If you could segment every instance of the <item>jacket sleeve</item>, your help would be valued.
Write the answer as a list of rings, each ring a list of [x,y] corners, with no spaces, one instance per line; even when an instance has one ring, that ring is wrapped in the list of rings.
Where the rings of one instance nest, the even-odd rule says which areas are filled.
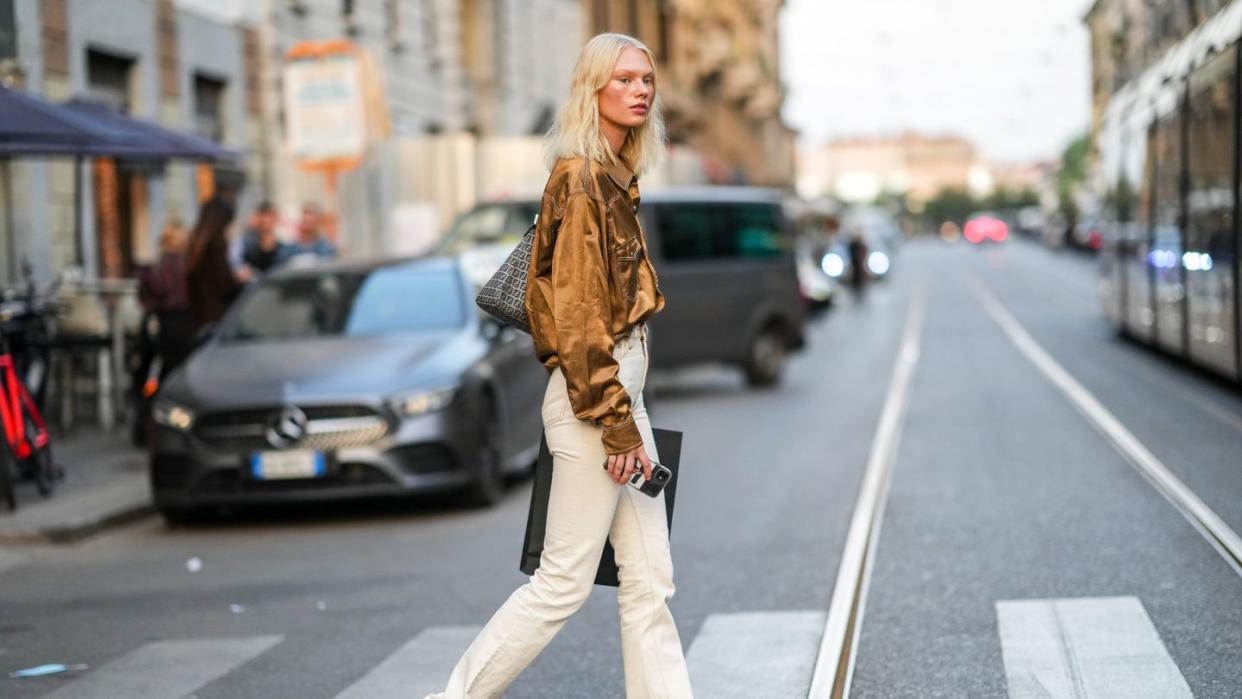
[[[606,254],[605,207],[586,192],[577,191],[567,198],[553,249],[551,269],[552,313],[559,363],[567,383],[569,399],[575,415],[580,420],[596,422],[603,427],[603,445],[607,454],[623,453],[641,445],[643,440],[631,413],[631,401],[619,378],[619,364],[612,355],[614,344],[611,329],[611,309],[609,299],[609,273]]]

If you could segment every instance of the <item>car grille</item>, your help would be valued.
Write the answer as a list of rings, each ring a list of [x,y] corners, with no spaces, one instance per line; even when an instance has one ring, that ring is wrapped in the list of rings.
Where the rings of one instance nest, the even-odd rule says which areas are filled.
[[[347,405],[343,406],[301,406],[307,418],[305,434],[294,443],[278,447],[267,440],[267,428],[278,416],[283,407],[241,410],[208,414],[199,419],[194,429],[197,438],[212,448],[235,451],[255,451],[277,448],[302,448],[326,451],[369,444],[383,437],[388,432],[389,424],[380,414],[366,406]]]

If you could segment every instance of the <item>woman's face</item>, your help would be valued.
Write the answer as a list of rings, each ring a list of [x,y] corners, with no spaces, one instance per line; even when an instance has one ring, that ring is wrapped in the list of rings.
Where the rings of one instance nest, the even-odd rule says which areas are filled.
[[[630,128],[641,126],[646,120],[655,96],[655,80],[654,69],[644,51],[628,46],[622,52],[607,83],[598,93],[598,103],[601,119],[617,127]]]

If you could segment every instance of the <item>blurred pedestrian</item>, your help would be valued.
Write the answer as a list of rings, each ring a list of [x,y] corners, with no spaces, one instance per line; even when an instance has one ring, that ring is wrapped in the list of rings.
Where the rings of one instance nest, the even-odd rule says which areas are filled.
[[[847,244],[851,268],[850,284],[855,294],[860,295],[865,291],[865,287],[869,279],[869,270],[867,266],[868,246],[860,232],[853,231]]]
[[[235,272],[228,260],[228,235],[234,215],[233,206],[223,197],[214,197],[203,204],[189,244],[186,263],[188,298],[192,333],[196,335],[206,327],[219,321],[239,294],[251,274],[245,269]]]
[[[291,253],[290,246],[280,240],[277,234],[277,213],[273,203],[265,200],[259,204],[250,219],[244,242],[242,261],[256,273],[266,273],[289,257]]]
[[[139,272],[139,297],[145,311],[155,316],[158,322],[156,350],[161,358],[161,379],[186,358],[192,349],[192,337],[190,326],[186,264],[184,251],[186,234],[180,217],[171,216],[160,234],[160,256],[156,264]]]
[[[649,170],[662,154],[664,130],[656,93],[655,58],[649,49],[633,37],[604,33],[588,41],[573,70],[569,97],[548,136],[550,168],[533,243],[525,304],[536,353],[551,373],[542,409],[546,439],[554,460],[544,546],[538,571],[501,606],[456,664],[445,691],[431,699],[496,698],[534,660],[591,593],[605,540],[611,540],[620,572],[618,599],[626,696],[688,699],[691,689],[679,635],[668,603],[674,592],[664,495],[651,498],[626,484],[638,469],[651,478],[651,457],[658,458],[642,394],[648,364],[646,320],[665,306],[636,216],[639,193],[635,174]]]
[[[334,258],[337,254],[337,248],[327,234],[325,226],[325,214],[319,206],[312,202],[308,202],[303,205],[301,220],[298,227],[298,234],[296,242],[292,246],[291,255],[312,255],[316,257],[325,259]]]

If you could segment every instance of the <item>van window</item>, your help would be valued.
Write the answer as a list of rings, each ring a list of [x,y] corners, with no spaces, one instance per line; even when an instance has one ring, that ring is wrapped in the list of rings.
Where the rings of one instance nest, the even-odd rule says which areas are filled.
[[[667,260],[724,259],[740,258],[751,259],[779,257],[788,251],[788,241],[782,230],[780,212],[775,205],[758,203],[744,204],[704,202],[656,205],[656,217],[659,224],[663,257]]]

